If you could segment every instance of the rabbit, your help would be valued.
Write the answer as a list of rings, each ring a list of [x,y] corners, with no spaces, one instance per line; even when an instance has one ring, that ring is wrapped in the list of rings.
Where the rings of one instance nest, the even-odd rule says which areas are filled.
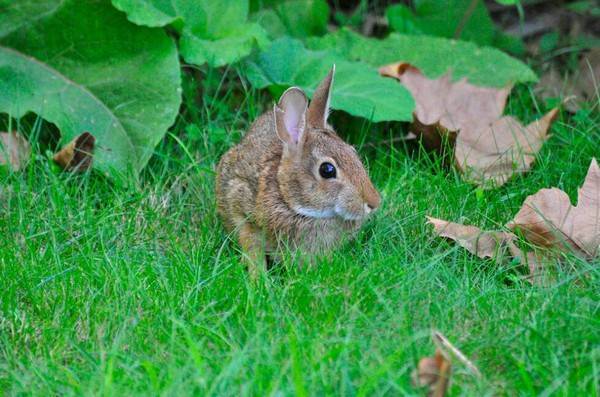
[[[272,111],[267,111],[256,119],[241,142],[224,154],[217,167],[216,186],[217,211],[228,230],[236,234],[252,277],[256,277],[259,271],[266,268],[267,256],[271,258],[286,247],[310,255],[321,255],[336,247],[357,231],[367,216],[380,206],[381,196],[374,186],[354,148],[343,141],[327,122],[330,99],[335,70],[335,65],[315,91],[309,106],[305,93],[298,87],[291,87],[284,92]]]

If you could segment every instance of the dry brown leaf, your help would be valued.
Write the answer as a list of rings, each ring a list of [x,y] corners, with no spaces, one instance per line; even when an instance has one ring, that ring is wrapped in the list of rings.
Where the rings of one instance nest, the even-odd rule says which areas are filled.
[[[513,258],[519,258],[522,264],[528,268],[529,274],[526,278],[527,281],[535,285],[551,285],[551,279],[547,270],[554,263],[556,263],[557,259],[552,253],[538,250],[531,250],[524,252],[515,244],[515,240],[508,241],[508,246],[510,254]]]
[[[24,167],[29,159],[31,154],[31,148],[29,144],[25,139],[25,138],[16,132],[9,133],[5,132],[0,132],[0,165],[8,164],[14,171],[17,171]]]
[[[600,73],[600,49],[595,48],[583,56],[579,62],[577,73],[574,75],[561,75],[555,67],[551,67],[547,72],[543,74],[535,89],[539,96],[544,99],[558,97],[563,97],[565,108],[571,112],[575,112],[581,108],[582,102],[587,101],[595,103],[599,101]]]
[[[554,109],[538,120],[531,123],[526,127],[513,117],[507,116],[501,118],[484,128],[476,128],[466,127],[461,130],[456,139],[455,152],[455,159],[458,167],[465,175],[468,180],[481,185],[489,184],[490,181],[497,186],[504,184],[510,177],[516,173],[526,172],[534,161],[536,153],[540,150],[548,136],[547,132],[551,124],[558,114],[558,109]]]
[[[391,77],[397,78],[412,94],[415,101],[415,108],[414,115],[423,125],[433,125],[438,123],[445,113],[445,100],[449,93],[451,84],[449,75],[445,75],[437,79],[430,79],[421,74],[417,69],[405,63],[400,63],[386,66],[380,69],[380,74]],[[437,95],[429,95],[433,92],[437,93]]]
[[[510,229],[521,231],[526,241],[532,245],[547,249],[543,251],[533,251],[523,252],[515,243],[516,237],[513,233],[500,231],[484,231],[474,226],[459,224],[427,216],[428,222],[432,224],[437,235],[453,240],[473,254],[483,258],[500,258],[508,252],[510,256],[520,258],[528,266],[530,274],[529,281],[538,284],[548,279],[543,271],[546,264],[558,260],[552,254],[553,250],[572,252],[585,259],[592,260],[600,254],[600,168],[595,158],[592,160],[583,184],[579,190],[577,206],[572,206],[568,195],[558,188],[542,189],[533,195],[527,197],[514,219],[505,226]]]
[[[540,252],[532,251],[523,252],[516,244],[516,237],[513,233],[501,231],[484,231],[474,226],[461,224],[450,222],[435,218],[427,217],[428,221],[432,224],[437,235],[454,241],[471,253],[481,258],[493,258],[499,261],[505,257],[521,258],[522,263],[529,269],[529,274],[526,280],[533,284],[542,284],[547,283],[547,275],[544,271],[546,263],[552,261],[551,257]]]
[[[572,206],[568,195],[560,189],[555,188],[539,190],[536,194],[527,197],[522,207],[513,220],[508,226],[512,229],[518,229],[523,232],[527,240],[537,245],[550,248],[558,248],[564,251],[573,251],[586,259],[592,259],[598,254],[600,243],[600,171],[596,159],[593,159],[583,184],[578,193],[578,201],[577,206]]]
[[[463,364],[475,376],[481,378],[481,373],[471,360],[470,360],[439,331],[432,330],[432,340],[436,346],[435,355],[432,357],[425,357],[420,359],[416,369],[412,374],[412,380],[414,385],[420,387],[428,387],[429,392],[429,396],[443,397],[446,394],[449,384],[451,372],[451,365],[450,356]]]
[[[69,171],[82,172],[90,168],[93,160],[93,153],[95,142],[95,138],[90,132],[84,132],[75,138],[68,144],[64,146],[61,150],[54,155],[53,159],[57,163],[64,169]]]
[[[548,128],[557,115],[557,110],[552,111],[539,120],[525,127],[515,118],[508,116],[502,117],[507,98],[512,87],[496,88],[474,86],[463,79],[452,83],[450,73],[434,80],[427,78],[417,69],[406,63],[401,62],[382,67],[379,71],[383,75],[397,78],[410,91],[415,100],[414,121],[410,129],[422,137],[424,145],[431,149],[439,148],[446,137],[451,142],[455,142],[455,160],[460,171],[466,174],[467,180],[485,187],[503,185],[514,173],[527,171],[533,162],[537,153],[546,139]]]
[[[437,235],[456,241],[462,247],[466,249],[471,253],[481,258],[495,258],[505,244],[510,241],[515,237],[512,233],[508,233],[499,231],[483,231],[479,228],[474,226],[455,223],[431,217],[426,217],[429,223],[432,224]]]
[[[532,251],[524,252],[515,244],[516,237],[513,233],[501,231],[485,231],[475,226],[460,224],[430,217],[426,217],[429,223],[434,226],[434,230],[437,235],[454,241],[460,246],[464,248],[472,254],[477,256],[482,259],[489,258],[500,260],[507,256],[516,258],[520,258],[529,269],[529,274],[528,281],[539,284],[544,276],[542,263],[544,262],[544,258]]]
[[[396,78],[411,92],[415,100],[415,117],[421,124],[441,126],[449,132],[455,132],[475,124],[479,126],[485,126],[493,122],[501,116],[512,87],[495,88],[475,86],[467,82],[465,78],[452,83],[450,73],[436,79],[430,79],[426,77],[416,68],[401,62],[380,68],[380,74]]]
[[[449,383],[451,371],[451,364],[443,355],[439,348],[436,349],[434,357],[424,357],[419,362],[416,370],[413,374],[413,383],[419,387],[428,387],[429,391],[428,396],[443,397],[446,393]]]
[[[452,131],[460,131],[466,128],[472,128],[476,126],[485,127],[502,115],[509,94],[512,89],[512,86],[501,88],[480,87],[469,84],[464,78],[453,83],[446,101],[446,112],[440,121],[441,125]]]

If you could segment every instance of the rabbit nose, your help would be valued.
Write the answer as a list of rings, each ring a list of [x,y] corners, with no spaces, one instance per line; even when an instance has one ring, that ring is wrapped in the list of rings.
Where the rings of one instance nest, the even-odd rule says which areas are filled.
[[[361,195],[363,199],[364,207],[365,211],[367,214],[377,209],[380,205],[381,201],[381,197],[379,193],[372,184],[370,180],[367,180],[361,187]]]
[[[375,210],[379,207],[379,200],[376,202],[367,202],[365,205],[365,207],[367,211],[367,213],[369,213]]]
[[[365,209],[367,213],[369,213],[375,210],[379,207],[381,200],[381,198],[378,192],[374,189],[373,190],[373,191],[365,197]]]

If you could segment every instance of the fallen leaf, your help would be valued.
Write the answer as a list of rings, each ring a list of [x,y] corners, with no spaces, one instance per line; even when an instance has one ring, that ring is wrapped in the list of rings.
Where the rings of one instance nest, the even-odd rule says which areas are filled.
[[[445,395],[449,384],[451,369],[451,363],[443,355],[439,348],[437,348],[433,357],[424,357],[419,362],[416,370],[413,374],[413,383],[419,387],[427,387],[429,391],[428,395],[430,396],[441,397]]]
[[[461,130],[456,139],[455,150],[455,159],[458,167],[465,175],[467,180],[484,186],[488,184],[498,186],[503,185],[513,174],[526,172],[531,166],[535,159],[536,154],[548,137],[547,132],[551,124],[558,114],[558,109],[554,109],[540,119],[531,123],[526,127],[513,117],[507,116],[498,119],[488,126],[466,127]]]
[[[436,348],[435,353],[433,357],[425,357],[420,359],[416,369],[412,374],[412,380],[414,385],[420,387],[428,387],[429,392],[428,396],[442,397],[446,394],[449,384],[451,372],[451,365],[450,356],[456,359],[468,368],[469,372],[480,379],[481,373],[477,367],[455,346],[439,331],[432,330],[431,338]]]
[[[600,243],[600,171],[596,159],[593,159],[583,184],[578,193],[578,201],[577,206],[572,206],[568,195],[560,189],[555,188],[539,190],[536,194],[527,197],[522,207],[508,227],[512,229],[522,231],[529,242],[540,246],[550,248],[558,248],[564,251],[573,251],[577,254],[587,259],[592,259],[598,254]]]
[[[501,117],[503,111],[512,86],[501,88],[480,87],[470,84],[465,78],[452,83],[450,72],[437,79],[430,79],[426,77],[417,69],[406,63],[401,62],[380,68],[380,75],[397,78],[411,93],[415,99],[416,105],[414,115],[419,122],[425,125],[436,125],[448,131],[458,131],[467,127],[472,127],[474,123],[478,126],[486,126]]]
[[[542,189],[526,198],[521,208],[512,220],[506,225],[507,229],[521,232],[526,242],[541,249],[524,252],[516,244],[516,235],[508,231],[484,231],[475,226],[459,224],[427,216],[427,221],[434,226],[434,230],[437,235],[453,240],[473,254],[481,258],[495,258],[500,259],[504,256],[519,257],[529,268],[529,281],[537,284],[547,279],[544,269],[548,263],[555,262],[560,259],[552,252],[572,252],[586,260],[594,260],[600,253],[600,168],[595,158],[592,160],[582,187],[578,191],[578,206],[572,206],[568,195],[558,188]]]
[[[513,174],[528,171],[547,136],[547,132],[558,111],[554,109],[541,119],[525,127],[515,118],[502,115],[512,85],[501,88],[483,87],[472,85],[465,79],[453,82],[449,73],[435,79],[427,78],[416,68],[405,62],[399,62],[379,68],[380,74],[398,79],[412,94],[416,103],[411,131],[421,136],[425,145],[429,148],[439,148],[445,139],[455,144],[455,161],[460,171],[464,173],[468,181],[486,187],[503,185]]]
[[[57,163],[64,169],[69,171],[82,172],[90,168],[93,160],[93,153],[95,142],[95,137],[88,132],[84,132],[75,138],[54,155],[53,159]]]
[[[379,69],[380,75],[396,78],[401,81],[406,88],[411,92],[415,101],[415,105],[414,116],[424,124],[429,125],[435,124],[442,117],[444,110],[444,100],[447,95],[450,87],[449,76],[447,75],[435,80],[429,79],[420,73],[417,69],[406,63],[401,63],[385,66]],[[425,92],[437,92],[438,96],[428,96]]]
[[[31,148],[29,144],[22,135],[15,132],[9,133],[3,131],[0,135],[0,165],[8,164],[14,171],[18,171],[24,167],[29,159],[31,154]]]
[[[485,231],[473,225],[465,225],[430,217],[426,217],[429,223],[434,226],[434,230],[437,235],[454,241],[460,246],[464,248],[472,254],[477,256],[482,259],[488,258],[492,258],[499,261],[509,256],[515,258],[520,258],[524,265],[526,265],[529,271],[528,282],[539,284],[545,276],[542,263],[546,260],[540,254],[533,251],[523,252],[516,244],[516,235],[510,232],[500,231]]]
[[[513,241],[508,241],[508,245],[510,253],[513,258],[519,258],[521,262],[529,271],[529,275],[524,279],[534,285],[551,285],[552,278],[547,270],[554,264],[557,262],[558,258],[550,252],[546,252],[539,250],[529,250],[525,252],[520,249]]]
[[[481,258],[495,258],[501,249],[507,242],[512,240],[515,236],[511,233],[499,231],[483,231],[479,228],[475,226],[459,224],[431,217],[426,217],[429,223],[432,224],[437,235],[456,241],[462,247],[466,249],[471,253]]]
[[[573,113],[581,108],[583,102],[588,101],[594,103],[599,100],[599,94],[597,90],[600,85],[600,49],[596,48],[583,55],[578,64],[578,69],[574,75],[562,74],[553,66],[547,72],[543,74],[535,88],[535,92],[543,99],[562,97],[565,109]]]
[[[491,88],[479,87],[469,84],[464,78],[456,82],[451,82],[450,73],[438,79],[430,81],[413,68],[409,68],[406,73],[400,76],[400,80],[406,85],[412,93],[420,92],[417,96],[417,110],[421,106],[425,107],[416,113],[417,118],[423,123],[428,124],[438,123],[442,127],[449,131],[457,131],[472,125],[473,121],[480,125],[486,125],[499,117],[502,113],[511,87],[501,88]],[[437,92],[438,95],[430,95]]]

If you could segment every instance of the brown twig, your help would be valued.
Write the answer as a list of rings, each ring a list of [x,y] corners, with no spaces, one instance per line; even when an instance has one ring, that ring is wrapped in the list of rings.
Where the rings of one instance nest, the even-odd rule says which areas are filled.
[[[395,143],[406,141],[414,140],[418,137],[414,135],[415,134],[409,132],[407,135],[399,137],[395,137],[393,138],[375,142],[368,142],[364,144],[364,147],[376,147],[382,145],[392,145]]]
[[[480,378],[482,375],[478,368],[457,348],[439,331],[433,330],[432,333],[432,339],[436,345],[442,352],[442,353],[446,353],[448,350],[472,372],[476,377]],[[445,357],[448,359],[450,357]]]
[[[459,39],[465,26],[471,17],[475,10],[480,0],[472,0],[467,9],[463,15],[459,23],[456,28],[453,36],[455,39]]]

